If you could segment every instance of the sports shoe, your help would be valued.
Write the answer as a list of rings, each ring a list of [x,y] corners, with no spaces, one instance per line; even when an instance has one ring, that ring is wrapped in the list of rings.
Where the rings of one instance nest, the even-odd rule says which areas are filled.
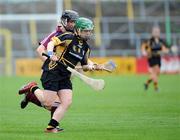
[[[59,127],[58,125],[56,128],[58,131],[64,131],[64,129]]]
[[[30,91],[30,90],[33,86],[37,86],[37,83],[35,82],[31,82],[21,88],[19,91],[19,93],[20,95],[26,93]]]
[[[57,128],[48,129],[46,128],[44,132],[49,133],[58,133],[59,132]]]
[[[28,101],[27,98],[26,98],[28,93],[25,93],[25,97],[23,99],[20,104],[21,108],[22,109],[23,109],[28,105]]]
[[[63,131],[64,129],[59,127],[58,125],[56,128],[55,128],[51,126],[48,126],[45,130],[46,133],[57,133]]]

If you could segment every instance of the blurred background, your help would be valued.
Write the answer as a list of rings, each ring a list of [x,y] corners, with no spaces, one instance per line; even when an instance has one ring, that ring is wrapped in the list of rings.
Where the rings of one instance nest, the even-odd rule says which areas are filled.
[[[161,71],[164,73],[180,73],[180,27],[180,1],[178,0],[0,0],[0,75],[40,75],[41,61],[37,57],[35,50],[38,46],[38,42],[45,37],[56,28],[57,23],[60,19],[62,11],[65,9],[71,9],[77,11],[80,16],[84,16],[92,19],[95,25],[94,34],[94,39],[90,43],[92,47],[92,51],[91,56],[93,57],[94,61],[103,62],[109,59],[113,59],[118,65],[117,70],[113,73],[118,74],[136,74],[147,73],[148,69],[146,59],[141,56],[140,48],[142,41],[151,38],[151,30],[153,26],[159,26],[161,30],[161,36],[167,43],[169,47],[173,47],[174,52],[167,56],[164,56],[162,60],[162,67]]]

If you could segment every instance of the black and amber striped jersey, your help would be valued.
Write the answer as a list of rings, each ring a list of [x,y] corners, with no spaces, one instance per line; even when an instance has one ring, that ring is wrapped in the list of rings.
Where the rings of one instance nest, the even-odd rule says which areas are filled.
[[[161,51],[163,46],[166,46],[165,42],[161,39],[157,39],[156,41],[156,39],[152,37],[153,38],[148,39],[150,40],[144,41],[144,44],[143,42],[142,46],[147,53],[148,53],[148,57],[160,57],[159,51]]]
[[[71,38],[73,37],[73,33],[71,32],[64,32],[66,33],[62,33],[57,36],[52,37],[51,40],[52,42],[53,40],[54,46],[54,50],[53,51],[56,56],[60,57],[62,52],[63,52],[67,45],[71,42]],[[59,39],[60,38],[62,39]]]
[[[52,40],[53,41],[55,46],[57,46],[58,47],[54,47],[54,52],[59,58],[58,62],[59,61],[68,66],[72,68],[74,68],[80,61],[81,65],[87,65],[89,56],[90,54],[90,48],[86,41],[83,40],[76,35],[75,34],[66,32],[66,33],[60,35],[56,37],[53,37]],[[57,74],[57,71],[62,73],[70,75],[69,74],[69,73],[64,66],[53,61],[48,60],[44,62],[43,69],[43,70],[48,71],[55,72],[55,70]]]

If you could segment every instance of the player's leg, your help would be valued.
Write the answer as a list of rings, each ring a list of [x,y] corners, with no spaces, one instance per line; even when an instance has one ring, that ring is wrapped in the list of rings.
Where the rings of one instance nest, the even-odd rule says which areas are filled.
[[[159,65],[155,65],[154,68],[154,77],[153,81],[154,83],[154,87],[155,91],[158,91],[158,77],[160,72],[160,68]]]
[[[25,108],[29,102],[35,103],[34,104],[45,108],[50,111],[51,111],[51,119],[52,117],[52,116],[57,107],[60,105],[60,100],[58,96],[57,97],[57,93],[56,91],[46,90],[42,90],[39,88],[35,82],[31,82],[28,84],[23,88],[19,90],[19,91],[20,94],[24,94],[24,93],[24,92],[28,92],[29,93],[25,93],[26,94],[25,97],[25,101],[24,99],[21,103],[21,108]],[[63,129],[58,126],[56,126],[56,130],[58,131],[62,131]],[[48,84],[47,85],[48,87]]]
[[[59,88],[58,95],[61,102],[61,103],[57,108],[54,113],[52,118],[49,123],[48,126],[45,131],[48,132],[53,132],[51,133],[57,132],[56,126],[57,126],[60,124],[57,122],[61,121],[64,116],[65,112],[67,111],[70,106],[72,102],[72,84],[70,80],[71,79],[66,79],[62,81],[59,81]]]
[[[25,94],[25,98],[21,102],[21,108],[25,108],[27,106],[28,102],[31,102],[38,106],[42,106],[46,108],[46,109],[51,111],[52,105],[53,105],[55,101],[56,102],[55,106],[57,106],[57,103],[60,104],[60,101],[57,95],[57,92],[49,90],[41,90],[37,85],[37,83],[33,82],[31,82],[29,83],[21,89],[19,90],[19,94]],[[45,84],[48,86],[48,83]]]
[[[51,111],[51,113],[52,115],[55,109],[56,108],[58,107],[60,103],[60,99],[57,94],[57,92],[59,89],[59,83],[58,81],[46,80],[43,77],[41,80],[43,88],[45,89],[43,94],[40,94],[44,96],[42,98],[43,101],[43,105],[44,103],[45,108]],[[41,95],[38,93],[35,94],[38,95],[38,94]]]
[[[57,108],[60,104],[59,100],[58,102],[59,98],[58,97],[58,100],[53,102],[52,106],[51,107],[51,120],[52,118],[54,113]]]
[[[155,64],[153,68],[154,70],[154,78],[153,83],[154,81],[154,87],[155,91],[158,91],[158,77],[160,73],[160,69],[161,63],[160,57],[156,57],[154,60],[154,64]]]
[[[57,97],[57,93],[56,91],[46,90],[45,90],[38,89],[34,91],[34,93],[38,98],[41,102],[41,104],[42,104],[45,109],[46,107],[46,109],[51,111],[52,105],[53,107],[53,105],[55,101],[57,106],[57,103],[60,104],[60,101],[58,95]]]
[[[50,90],[56,92],[56,96],[59,98],[52,99],[48,99],[48,102],[54,101],[53,105],[51,107],[51,114],[52,115],[50,116],[54,116],[54,112],[56,112],[56,111],[60,106],[61,108],[62,103],[61,98],[61,93],[60,95],[61,89],[65,89],[65,91],[61,91],[66,94],[67,93],[66,90],[70,91],[68,90],[70,90],[72,94],[71,88],[72,90],[72,85],[70,79],[64,79],[61,81],[54,81],[42,82],[43,87],[47,90]],[[52,117],[51,118],[52,127],[51,125],[47,127],[49,128],[46,129],[46,132],[58,132],[64,130],[61,128],[59,128],[59,124],[58,122],[56,123],[54,122],[56,121],[53,121]],[[63,107],[64,105],[64,99],[63,101]],[[57,125],[52,125],[55,123],[55,124]],[[50,92],[46,92],[49,93],[50,95]],[[58,95],[57,93],[58,90]],[[47,104],[46,106],[48,106]]]
[[[68,109],[72,103],[72,90],[68,89],[63,89],[65,90],[60,90],[58,93],[59,96],[61,100],[61,106],[58,107],[54,113],[53,117],[52,118],[59,121],[60,120],[63,118],[64,114]]]
[[[21,102],[21,107],[22,109],[26,107],[29,102],[31,102],[38,106],[42,107],[41,101],[39,100],[37,96],[33,93],[35,91],[33,90],[37,88],[37,83],[35,82],[32,82],[28,83],[28,84],[24,86],[18,91],[20,95],[23,94],[25,94],[25,96],[23,100]]]
[[[52,117],[55,111],[58,107],[59,105],[60,107],[60,98],[58,96],[56,91],[47,90],[41,90],[37,89],[34,93],[36,95],[40,95],[40,94],[44,96],[38,96],[41,98],[39,98],[43,105],[43,107],[51,112],[51,120],[52,118]],[[63,131],[63,129],[58,126],[60,125],[57,125],[56,128],[57,131],[60,132],[58,131]],[[43,93],[41,92],[43,91]]]
[[[48,90],[42,90],[38,89],[34,91],[35,96],[36,95],[41,95],[39,94],[44,95],[40,98],[38,99],[40,99],[42,104],[44,105],[42,106],[51,112],[51,120],[52,118],[52,117],[55,111],[60,105],[60,98],[58,96],[56,91]],[[57,126],[56,124],[56,131],[63,131],[63,129],[59,127],[59,123]]]
[[[144,85],[146,91],[148,88],[150,83],[152,82],[153,78],[153,71],[152,67],[149,67],[149,77],[146,81]]]
[[[150,58],[148,60],[149,70],[148,68],[149,73],[149,77],[144,84],[145,91],[146,90],[147,90],[149,86],[150,82],[151,83],[153,79],[153,69],[152,68],[153,64],[153,60],[154,59]]]
[[[59,124],[58,122],[62,120],[66,111],[67,111],[70,106],[72,102],[72,90],[70,89],[62,89],[64,90],[60,90],[58,93],[59,97],[61,101],[61,105],[57,107],[57,108],[54,113],[52,118],[49,123],[48,126],[45,131],[48,132],[57,132],[56,128]]]

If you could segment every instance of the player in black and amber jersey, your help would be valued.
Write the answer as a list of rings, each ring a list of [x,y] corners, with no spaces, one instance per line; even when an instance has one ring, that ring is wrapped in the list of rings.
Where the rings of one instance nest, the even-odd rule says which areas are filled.
[[[143,56],[146,56],[148,61],[149,67],[149,74],[150,72],[149,78],[144,85],[146,91],[147,90],[149,85],[153,80],[154,86],[154,88],[157,92],[158,90],[158,77],[160,73],[161,61],[161,54],[164,53],[168,53],[169,49],[168,49],[166,44],[165,43],[160,37],[160,31],[159,27],[154,27],[152,31],[152,37],[148,40],[143,43],[141,47],[141,49]]]
[[[40,46],[38,47],[36,51],[37,51],[38,55],[43,62],[47,59],[46,57],[42,56],[42,53],[46,53],[48,43],[50,42],[52,37],[57,36],[64,33],[69,32],[74,32],[74,28],[75,22],[79,17],[78,13],[76,11],[70,10],[64,10],[61,16],[61,20],[58,25],[55,31],[50,34],[40,42]],[[25,95],[23,99],[20,104],[21,108],[23,109],[27,106],[29,102],[36,104],[34,105],[42,106],[42,103],[44,107],[45,106],[49,106],[48,109],[51,105],[52,106],[51,108],[55,108],[58,104],[60,102],[58,98],[55,98],[58,100],[51,100],[53,101],[52,103],[48,102],[47,104],[46,99],[46,95],[44,94],[35,94],[37,95],[32,94],[28,94],[27,89],[32,86],[38,84],[35,82],[30,82],[30,83],[19,90],[19,91],[22,95],[23,92]],[[64,48],[62,44],[61,46],[55,46],[56,49],[57,47],[56,52],[58,52],[60,54]],[[37,100],[39,99],[43,99],[43,104],[41,101],[41,103]],[[53,102],[55,101],[56,103],[54,104]]]
[[[55,111],[52,118],[49,123],[47,129],[46,127],[46,132],[57,132],[56,126],[58,126],[58,122],[63,118],[64,114],[69,107],[72,101],[72,86],[70,78],[70,74],[71,74],[64,66],[60,64],[54,63],[55,61],[59,61],[68,66],[72,68],[76,66],[78,62],[80,62],[82,66],[87,65],[88,65],[88,59],[90,52],[90,48],[88,44],[87,45],[87,41],[90,37],[93,29],[93,25],[92,21],[86,18],[80,18],[76,21],[75,28],[75,35],[71,34],[62,35],[54,38],[53,39],[48,45],[48,53],[51,59],[51,61],[47,62],[46,63],[43,67],[44,71],[41,79],[45,89],[58,92],[58,95],[61,100],[61,104]],[[66,47],[61,55],[58,58],[58,55],[54,55],[54,46],[62,43],[66,43]],[[45,80],[51,81],[54,83],[50,85],[47,85]],[[49,81],[48,84],[50,83]]]
[[[93,70],[91,69],[102,70],[101,66],[97,67],[99,66],[97,64],[93,65],[91,61],[90,65],[88,59],[90,52],[90,48],[87,42],[87,40],[91,37],[91,33],[93,29],[93,25],[92,21],[86,18],[80,18],[76,21],[75,26],[75,34],[71,33],[72,32],[67,32],[56,37],[51,38],[53,39],[48,43],[47,50],[47,52],[51,59],[47,59],[44,63],[43,68],[42,66],[43,72],[41,78],[42,83],[44,90],[39,89],[38,85],[33,84],[27,87],[30,91],[30,94],[37,94],[41,95],[45,94],[46,98],[42,97],[41,104],[43,101],[43,99],[47,99],[43,102],[48,102],[47,100],[53,100],[51,95],[57,95],[60,100],[61,104],[55,110],[46,130],[46,132],[57,132],[61,129],[56,129],[59,124],[58,122],[63,118],[64,114],[67,110],[71,104],[72,100],[72,84],[70,78],[71,73],[62,65],[58,63],[55,61],[59,61],[68,66],[72,68],[76,68],[75,67],[79,61],[85,70]],[[59,54],[59,49],[62,49]]]

